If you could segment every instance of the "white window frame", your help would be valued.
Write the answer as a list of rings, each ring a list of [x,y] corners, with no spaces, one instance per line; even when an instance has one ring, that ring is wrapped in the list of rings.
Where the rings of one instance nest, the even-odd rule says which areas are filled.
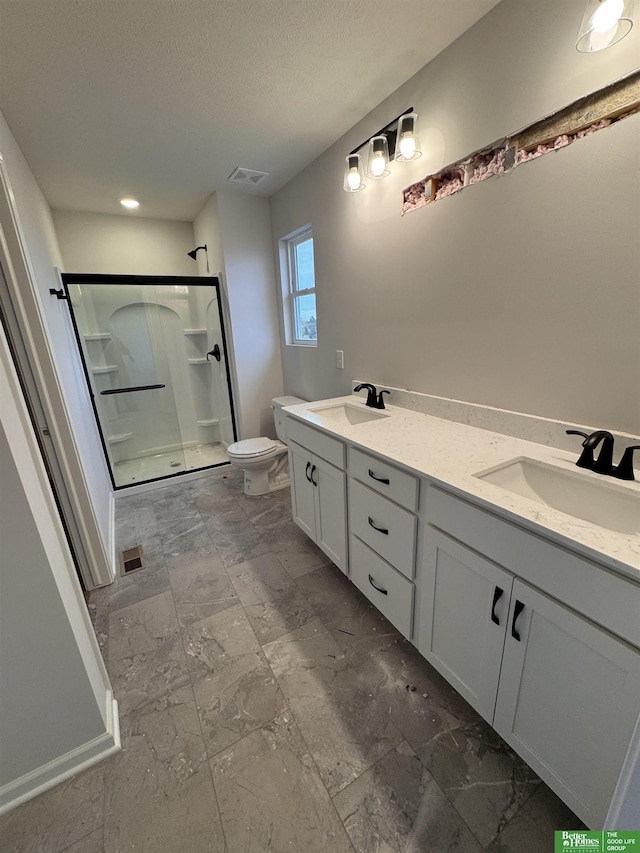
[[[283,295],[286,337],[286,344],[296,346],[317,347],[317,298],[316,302],[316,340],[297,338],[296,312],[297,308],[296,303],[299,298],[312,294],[316,297],[315,274],[315,242],[314,246],[314,288],[297,289],[297,271],[295,250],[298,245],[310,239],[313,241],[312,225],[307,225],[281,240],[281,261],[283,261]]]

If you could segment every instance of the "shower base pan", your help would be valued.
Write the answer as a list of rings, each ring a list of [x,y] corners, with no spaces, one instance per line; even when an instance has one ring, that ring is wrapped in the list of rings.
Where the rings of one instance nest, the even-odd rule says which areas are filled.
[[[114,465],[114,479],[118,487],[142,482],[223,463],[228,461],[226,450],[222,443],[199,445],[182,450],[178,450],[122,461]]]

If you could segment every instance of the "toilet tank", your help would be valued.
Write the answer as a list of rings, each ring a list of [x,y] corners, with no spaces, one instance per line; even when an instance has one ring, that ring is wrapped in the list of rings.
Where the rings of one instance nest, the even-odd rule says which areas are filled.
[[[300,398],[293,396],[277,397],[272,399],[271,403],[274,413],[274,419],[277,438],[284,443],[287,443],[285,428],[286,415],[283,411],[283,407],[291,406],[302,403],[308,402]]]

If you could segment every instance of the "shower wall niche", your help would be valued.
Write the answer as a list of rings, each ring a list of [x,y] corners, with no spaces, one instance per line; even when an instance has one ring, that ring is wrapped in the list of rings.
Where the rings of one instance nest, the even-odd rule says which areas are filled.
[[[237,439],[218,279],[64,274],[63,278],[97,420],[115,488],[119,488],[228,462],[225,448]]]

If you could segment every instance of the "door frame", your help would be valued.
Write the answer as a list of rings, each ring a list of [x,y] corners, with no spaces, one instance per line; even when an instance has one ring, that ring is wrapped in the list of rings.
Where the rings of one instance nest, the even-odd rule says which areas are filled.
[[[111,493],[111,540],[108,554],[101,536],[90,493],[52,356],[39,304],[37,287],[5,163],[0,154],[0,314],[35,433],[78,575],[87,590],[111,583],[115,576],[114,501]]]

